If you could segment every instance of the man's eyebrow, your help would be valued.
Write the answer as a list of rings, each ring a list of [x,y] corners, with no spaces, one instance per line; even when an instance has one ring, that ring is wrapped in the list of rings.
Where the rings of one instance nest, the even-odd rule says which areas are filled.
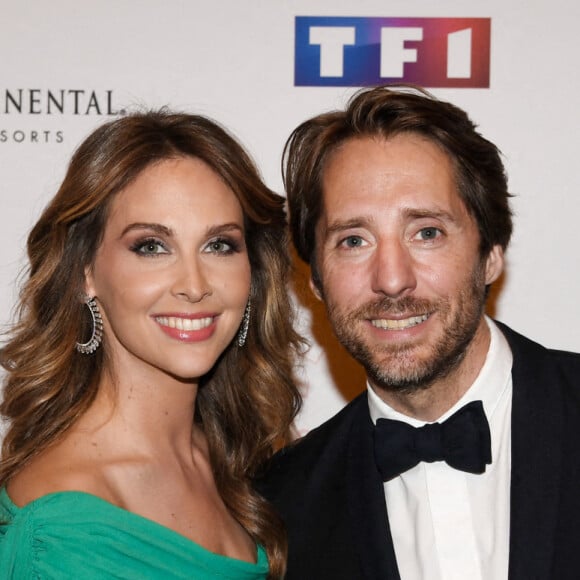
[[[350,229],[362,228],[367,227],[372,220],[362,217],[356,217],[345,220],[336,220],[328,225],[325,229],[325,234],[330,235],[344,231]]]
[[[403,211],[404,216],[411,219],[432,218],[453,222],[457,221],[457,218],[450,212],[438,209],[428,209],[408,208]]]
[[[330,236],[350,229],[365,228],[373,224],[375,218],[364,216],[356,216],[345,220],[338,219],[328,224],[324,231],[325,236]],[[437,208],[430,209],[420,208],[414,208],[410,207],[402,210],[404,218],[409,220],[427,218],[433,218],[452,223],[457,221],[457,217],[447,211]]]

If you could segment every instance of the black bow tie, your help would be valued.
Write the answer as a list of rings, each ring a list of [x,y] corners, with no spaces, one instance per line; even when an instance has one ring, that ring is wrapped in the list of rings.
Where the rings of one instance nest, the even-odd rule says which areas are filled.
[[[427,424],[418,429],[400,421],[378,418],[374,434],[374,445],[376,464],[385,482],[412,468],[422,461],[428,462],[445,461],[453,468],[472,473],[484,473],[487,464],[491,464],[491,438],[488,424],[481,401],[474,401],[466,405],[442,423]]]

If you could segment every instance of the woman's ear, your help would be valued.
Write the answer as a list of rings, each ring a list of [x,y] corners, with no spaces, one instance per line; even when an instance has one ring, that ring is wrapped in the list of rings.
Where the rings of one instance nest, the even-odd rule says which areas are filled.
[[[84,294],[89,297],[97,296],[97,294],[94,281],[93,270],[91,266],[86,266],[84,273],[85,277],[84,290]]]

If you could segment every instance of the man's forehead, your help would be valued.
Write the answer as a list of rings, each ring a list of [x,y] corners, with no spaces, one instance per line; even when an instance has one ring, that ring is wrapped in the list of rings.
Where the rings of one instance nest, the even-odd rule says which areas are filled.
[[[386,211],[391,206],[408,215],[447,213],[453,208],[456,212],[458,205],[465,206],[457,186],[456,171],[447,154],[428,140],[411,135],[392,139],[364,139],[350,140],[327,161],[321,178],[321,208],[323,212],[341,220],[372,217],[372,213]]]

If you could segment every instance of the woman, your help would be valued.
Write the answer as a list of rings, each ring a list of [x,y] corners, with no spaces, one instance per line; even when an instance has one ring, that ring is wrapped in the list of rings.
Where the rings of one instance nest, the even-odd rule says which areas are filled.
[[[9,578],[205,578],[259,579],[283,576],[286,540],[280,523],[265,501],[251,489],[250,480],[256,469],[286,437],[300,402],[292,377],[292,358],[300,342],[290,323],[290,306],[285,287],[288,269],[283,199],[265,188],[251,160],[236,141],[213,122],[198,116],[161,112],[128,116],[98,128],[76,151],[62,185],[28,238],[29,276],[21,295],[20,318],[0,358],[7,373],[1,412],[9,422],[0,465],[0,570]]]

